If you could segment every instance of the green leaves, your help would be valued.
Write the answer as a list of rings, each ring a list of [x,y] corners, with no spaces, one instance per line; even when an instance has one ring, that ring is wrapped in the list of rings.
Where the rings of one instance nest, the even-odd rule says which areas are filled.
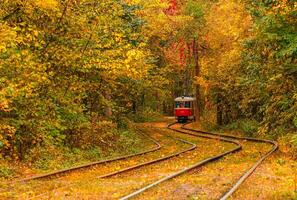
[[[288,2],[266,1],[262,4],[252,8],[257,10],[262,13],[253,15],[255,21],[254,30],[254,36],[249,42],[245,49],[245,55],[243,64],[245,73],[240,76],[246,77],[245,85],[251,90],[255,90],[258,86],[259,81],[264,87],[256,94],[259,100],[255,102],[263,109],[254,109],[252,114],[264,111],[260,120],[265,127],[265,133],[274,134],[279,134],[285,130],[293,128],[293,124],[294,114],[297,110],[295,101],[293,96],[296,91],[297,82],[296,75],[297,64],[296,61],[296,40],[297,34],[296,23],[296,19],[291,18],[291,13],[295,11]],[[254,99],[256,95],[246,95],[244,99]],[[249,76],[255,74],[257,70],[257,76]],[[249,81],[254,78],[253,82]]]
[[[114,95],[124,92],[115,86],[119,83],[118,78],[125,76],[134,79],[142,79],[151,65],[147,64],[146,57],[150,54],[145,45],[146,38],[142,34],[142,26],[144,22],[137,14],[140,9],[139,5],[131,5],[113,0],[88,3],[84,1],[40,0],[36,1],[30,0],[25,3],[21,1],[6,1],[1,4],[0,13],[0,18],[6,20],[0,23],[0,73],[1,77],[0,88],[0,112],[7,112],[14,111],[15,115],[5,119],[0,118],[0,124],[13,125],[17,128],[17,137],[9,141],[11,148],[5,152],[0,150],[0,153],[10,154],[17,150],[18,155],[24,154],[34,147],[40,145],[44,139],[54,138],[54,143],[59,144],[65,141],[67,130],[80,130],[81,126],[91,125],[92,117],[99,115],[104,116],[106,107],[113,106],[118,109],[117,101],[111,99]],[[21,143],[23,149],[13,149],[11,143],[15,146]]]
[[[185,14],[190,16],[194,18],[195,20],[199,20],[203,19],[204,15],[205,15],[204,6],[205,4],[200,3],[190,0],[192,1],[187,1],[185,8]]]

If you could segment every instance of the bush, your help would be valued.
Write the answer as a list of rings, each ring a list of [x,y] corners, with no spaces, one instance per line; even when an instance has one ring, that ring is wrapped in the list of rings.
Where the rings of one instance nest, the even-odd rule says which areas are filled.
[[[245,135],[250,136],[248,137],[254,136],[258,134],[259,123],[257,121],[248,119],[241,119],[220,127],[218,126],[212,126],[216,128],[214,129],[219,129],[227,131],[232,130],[237,130],[242,131]]]
[[[137,144],[140,144],[141,142],[139,138],[140,137],[137,137],[135,133],[131,131],[122,131],[118,132],[120,137],[117,144],[121,149],[122,151],[127,152],[137,152]]]
[[[45,170],[61,169],[82,163],[98,160],[107,157],[125,154],[127,153],[136,152],[141,148],[143,144],[138,135],[133,131],[129,129],[124,131],[122,130],[116,129],[116,125],[110,121],[100,121],[93,125],[93,131],[83,132],[83,128],[79,131],[72,133],[71,137],[67,138],[68,140],[72,140],[72,146],[57,145],[50,141],[32,149],[26,157],[26,162],[32,164],[34,168]],[[71,138],[77,138],[75,140]]]
[[[292,154],[295,159],[297,159],[297,131],[291,138],[290,145],[291,143]]]
[[[136,122],[142,123],[143,122],[150,122],[160,120],[161,116],[161,114],[149,108],[145,108],[144,110],[140,111],[139,111],[136,113],[131,113],[129,116],[129,118]]]
[[[93,123],[91,124],[87,123],[80,127],[75,129],[67,130],[66,134],[67,136],[67,143],[73,148],[77,148],[88,149],[97,146],[104,148],[110,147],[113,146],[113,141],[115,141],[117,136],[116,135],[114,131],[116,128],[116,124],[110,121],[102,120],[98,119],[98,121],[91,122]]]
[[[0,178],[8,178],[13,176],[14,174],[14,170],[8,167],[0,167]]]
[[[249,136],[252,136],[256,134],[258,130],[259,125],[257,121],[253,120],[244,120],[240,122],[240,127],[239,127],[242,131],[243,129],[243,132]]]
[[[117,128],[126,130],[130,128],[131,124],[132,123],[130,119],[126,117],[119,117],[117,120]]]
[[[49,140],[47,140],[41,145],[35,146],[34,148],[30,149],[29,153],[25,155],[25,161],[32,164],[35,168],[46,170],[53,168],[59,168],[60,162],[51,163],[56,159],[57,161],[57,157],[62,156],[64,156],[64,151],[59,146],[55,145],[53,141]]]

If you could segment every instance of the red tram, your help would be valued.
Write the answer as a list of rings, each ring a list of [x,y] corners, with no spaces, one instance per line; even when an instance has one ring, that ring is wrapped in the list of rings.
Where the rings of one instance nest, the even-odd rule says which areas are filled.
[[[174,111],[175,117],[178,121],[178,122],[182,123],[186,122],[190,119],[194,119],[194,108],[195,98],[190,97],[186,97],[182,96],[183,97],[177,97],[175,100],[175,106]]]

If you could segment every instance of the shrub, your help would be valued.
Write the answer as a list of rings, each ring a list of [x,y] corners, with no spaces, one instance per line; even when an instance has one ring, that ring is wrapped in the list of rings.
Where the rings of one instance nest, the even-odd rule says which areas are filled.
[[[244,133],[248,135],[248,136],[252,136],[256,134],[258,130],[259,125],[257,121],[253,120],[245,120],[241,121],[240,125],[240,129],[244,131]]]
[[[292,150],[292,154],[295,159],[297,159],[297,132],[294,134],[293,135],[291,138],[291,142],[290,140]]]
[[[14,170],[8,167],[0,167],[0,178],[8,178],[13,176],[14,174]]]
[[[144,110],[140,111],[139,111],[136,113],[131,113],[129,116],[129,118],[136,122],[147,122],[156,121],[160,119],[161,115],[161,114],[156,111],[153,110],[149,108],[145,108]]]
[[[116,140],[114,131],[116,128],[116,124],[110,121],[102,120],[97,120],[99,121],[94,121],[92,124],[86,123],[78,128],[74,129],[67,130],[66,134],[67,142],[73,148],[77,148],[88,149],[92,147],[98,146],[104,148],[110,147],[113,146],[113,141]]]
[[[117,128],[122,129],[124,129],[125,130],[130,128],[131,124],[132,123],[130,119],[126,117],[119,117],[117,120]]]

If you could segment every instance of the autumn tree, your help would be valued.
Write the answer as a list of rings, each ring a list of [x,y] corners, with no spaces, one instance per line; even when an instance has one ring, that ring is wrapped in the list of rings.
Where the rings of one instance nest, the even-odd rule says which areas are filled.
[[[207,53],[201,58],[202,74],[198,77],[198,81],[201,82],[206,98],[206,109],[211,110],[216,109],[216,120],[219,125],[225,124],[239,117],[240,115],[240,109],[238,103],[241,99],[242,96],[238,87],[239,81],[238,76],[241,72],[241,53],[243,50],[243,41],[251,34],[249,30],[251,27],[251,18],[244,5],[239,1],[228,1],[222,0],[213,4],[206,16],[205,37],[207,48]]]
[[[2,154],[23,158],[26,153],[34,147],[46,144],[50,142],[57,143],[66,142],[82,129],[88,131],[98,116],[104,116],[104,110],[108,108],[115,109],[116,113],[120,113],[123,106],[111,100],[114,94],[122,93],[117,86],[122,76],[137,79],[143,78],[151,65],[147,62],[147,58],[150,53],[145,49],[146,40],[141,34],[142,20],[134,14],[136,7],[123,2],[122,3],[112,0],[101,2],[73,1],[60,1],[56,0],[34,1],[7,1],[1,2],[0,13],[1,22],[0,61],[1,85],[0,89],[1,109],[0,147]]]
[[[291,130],[296,129],[296,97],[296,49],[295,45],[296,36],[295,3],[291,1],[278,2],[274,1],[227,1],[221,0],[214,4],[206,18],[206,26],[207,32],[206,37],[209,48],[208,53],[202,58],[201,63],[203,72],[199,80],[207,90],[205,91],[211,100],[211,104],[217,106],[217,121],[221,124],[227,124],[240,119],[244,119],[250,121],[249,127],[254,133],[258,130],[261,134],[268,134],[276,136]]]
[[[243,56],[243,72],[241,76],[241,81],[242,89],[246,91],[243,97],[242,104],[244,111],[247,116],[254,116],[261,124],[260,132],[276,135],[286,132],[286,130],[296,130],[296,116],[297,110],[296,103],[297,73],[296,75],[297,65],[297,61],[296,57],[297,53],[296,38],[297,40],[296,2],[294,1],[248,1],[248,5],[250,9],[255,24],[253,28],[254,36],[245,41],[245,50]]]

